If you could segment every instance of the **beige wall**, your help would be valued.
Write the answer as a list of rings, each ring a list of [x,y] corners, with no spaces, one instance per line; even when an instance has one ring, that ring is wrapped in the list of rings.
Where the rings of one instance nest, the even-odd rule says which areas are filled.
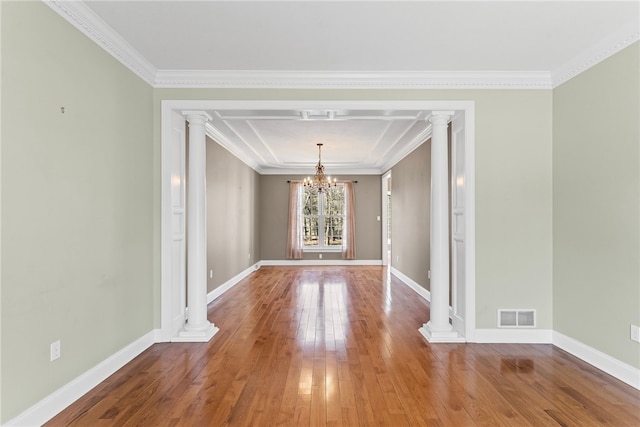
[[[640,369],[640,344],[629,340],[630,324],[640,325],[640,83],[640,43],[636,43],[554,90],[553,106],[554,246],[554,330],[597,349]]]
[[[392,217],[392,256],[391,265],[426,289],[430,289],[428,274],[430,267],[430,188],[431,182],[430,151],[430,140],[421,145],[392,168],[392,189],[391,193]]]
[[[260,224],[261,235],[260,242],[260,253],[263,260],[281,260],[285,259],[287,231],[289,187],[287,180],[301,180],[306,176],[286,175],[261,175]],[[381,223],[376,218],[381,215],[381,177],[376,175],[351,175],[338,177],[342,180],[358,180],[355,186],[356,216],[356,254],[358,260],[381,260]],[[323,253],[323,260],[341,259],[341,253]],[[318,259],[318,252],[304,254],[304,259]]]
[[[7,421],[153,329],[153,250],[155,239],[151,223],[159,206],[153,200],[153,182],[160,177],[153,174],[153,147],[152,89],[41,2],[2,2],[2,62],[2,242],[2,332],[2,380],[1,387],[2,423]],[[49,345],[56,340],[61,340],[61,359],[49,362]]]
[[[213,270],[213,279],[208,274],[208,293],[260,260],[259,245],[259,222],[260,214],[258,210],[260,190],[260,175],[213,140],[207,138],[206,154],[207,160],[206,180],[207,200],[207,262],[209,271]]]

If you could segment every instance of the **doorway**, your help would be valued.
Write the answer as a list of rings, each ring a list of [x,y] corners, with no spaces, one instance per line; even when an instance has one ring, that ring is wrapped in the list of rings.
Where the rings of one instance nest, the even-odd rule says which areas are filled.
[[[391,171],[387,171],[382,177],[382,257],[382,266],[389,266],[391,263],[392,240],[391,225],[392,221],[391,195],[392,184],[391,177]]]
[[[177,287],[179,283],[175,278],[179,270],[184,268],[184,260],[179,253],[174,250],[175,222],[176,205],[172,198],[181,196],[171,183],[184,181],[181,169],[176,167],[184,153],[173,144],[176,134],[172,126],[172,116],[191,110],[218,110],[223,109],[239,111],[264,110],[347,110],[368,111],[386,109],[410,111],[421,110],[421,117],[429,117],[432,111],[448,110],[455,111],[454,122],[458,122],[465,139],[463,150],[466,161],[461,182],[464,191],[458,192],[464,200],[464,215],[457,216],[464,225],[465,237],[461,244],[464,249],[460,254],[458,267],[460,271],[464,270],[464,275],[459,275],[457,284],[459,295],[457,307],[463,321],[466,341],[474,341],[475,325],[475,174],[474,166],[475,106],[474,101],[259,101],[220,100],[216,101],[182,100],[162,100],[161,105],[161,243],[160,330],[156,342],[171,341],[172,335],[172,314],[181,304]],[[177,222],[182,228],[184,223]]]

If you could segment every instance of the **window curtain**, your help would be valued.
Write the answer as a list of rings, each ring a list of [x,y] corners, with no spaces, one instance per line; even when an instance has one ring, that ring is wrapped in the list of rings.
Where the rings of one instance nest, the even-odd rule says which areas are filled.
[[[344,182],[345,194],[345,219],[343,228],[342,251],[342,259],[348,260],[352,260],[356,259],[355,236],[355,201],[354,186],[353,182]]]
[[[290,182],[289,197],[288,225],[286,255],[286,259],[303,259],[303,239],[300,221],[301,215],[301,209],[300,202],[301,200],[302,182]]]

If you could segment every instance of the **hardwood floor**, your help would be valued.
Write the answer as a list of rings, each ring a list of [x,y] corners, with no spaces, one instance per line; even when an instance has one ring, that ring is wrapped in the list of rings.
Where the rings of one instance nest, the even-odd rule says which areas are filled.
[[[208,317],[221,329],[210,343],[156,344],[51,420],[47,425],[106,426],[525,426],[640,426],[640,392],[551,345],[428,344],[416,330],[428,319],[428,306],[420,297],[381,267],[263,267],[209,305]]]

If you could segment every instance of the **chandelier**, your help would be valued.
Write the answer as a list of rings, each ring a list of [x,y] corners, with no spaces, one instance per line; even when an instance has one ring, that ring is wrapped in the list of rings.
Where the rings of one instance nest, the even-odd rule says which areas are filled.
[[[321,162],[321,149],[323,145],[322,143],[318,143],[319,158],[318,163],[316,166],[316,172],[313,178],[308,177],[303,180],[303,185],[313,191],[322,192],[328,190],[331,186],[335,187],[337,185],[335,177],[332,181],[331,176],[325,176],[324,167]]]

